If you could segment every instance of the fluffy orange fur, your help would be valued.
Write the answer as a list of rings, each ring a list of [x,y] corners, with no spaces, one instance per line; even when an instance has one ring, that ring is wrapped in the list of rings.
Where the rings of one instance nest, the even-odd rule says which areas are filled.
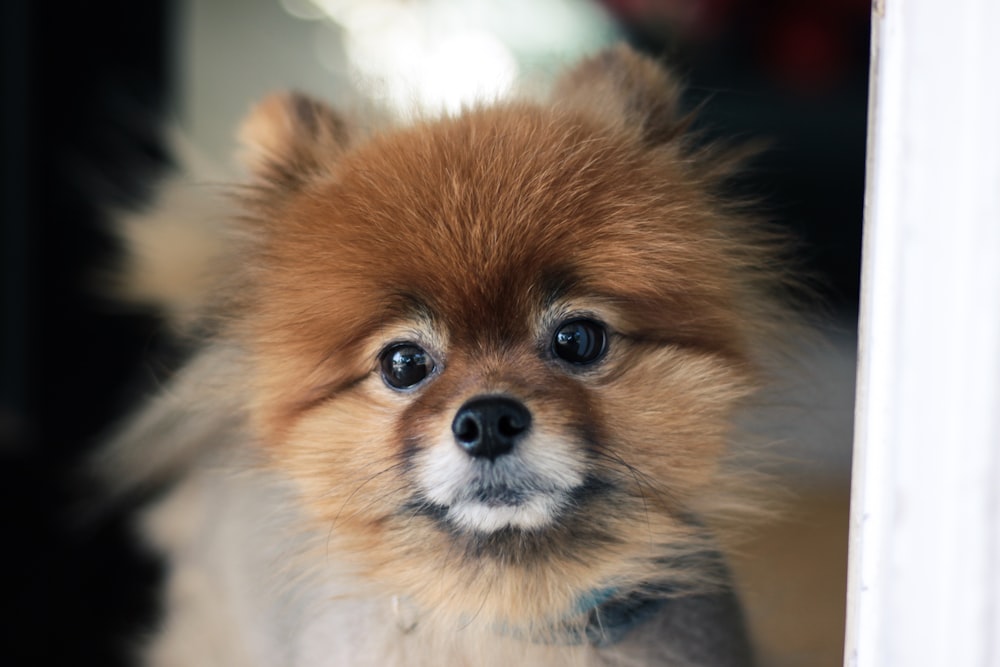
[[[296,95],[269,99],[251,115],[244,132],[259,179],[250,201],[256,242],[253,269],[233,332],[253,351],[252,416],[270,452],[270,461],[299,482],[303,499],[321,524],[335,526],[339,549],[353,556],[369,578],[406,592],[426,608],[511,626],[562,618],[581,592],[610,585],[634,586],[662,575],[651,558],[699,547],[697,534],[681,520],[699,494],[720,492],[715,476],[735,407],[754,387],[751,345],[760,323],[759,269],[768,259],[712,197],[711,169],[672,135],[677,124],[675,89],[643,59],[623,55],[611,65],[592,61],[575,73],[574,95],[549,106],[510,102],[376,136],[354,147],[336,113]],[[407,506],[413,492],[402,450],[434,444],[468,396],[497,391],[519,396],[547,428],[576,445],[587,465],[609,485],[605,492],[578,507],[549,534],[487,539],[454,535]],[[575,376],[539,357],[537,322],[553,298],[601,311],[614,333],[608,358],[595,369]],[[416,315],[444,323],[446,371],[414,395],[393,394],[378,378],[377,353],[388,331]],[[596,109],[580,90],[588,85],[627,100],[621,109]],[[664,99],[629,99],[630,89]]]
[[[252,432],[265,450],[266,465],[291,478],[316,530],[331,537],[323,547],[350,563],[369,584],[453,622],[540,632],[556,623],[583,623],[573,607],[589,590],[631,589],[666,579],[710,587],[714,574],[689,566],[687,557],[711,546],[699,508],[729,490],[721,465],[735,412],[760,384],[757,348],[782,319],[771,297],[782,282],[768,237],[717,199],[718,180],[732,168],[726,155],[687,142],[677,83],[657,65],[622,48],[595,57],[566,75],[548,102],[509,101],[364,137],[336,112],[299,94],[274,96],[255,109],[242,130],[254,183],[237,194],[244,210],[238,266],[222,281],[212,307],[223,314],[217,335],[247,351],[246,391]],[[455,411],[470,397],[485,394],[515,395],[530,410],[540,438],[560,442],[594,484],[545,529],[483,534],[452,529],[430,514],[415,489],[413,456],[448,440]],[[547,357],[545,343],[552,317],[578,311],[599,317],[610,330],[607,356],[592,367],[571,370]],[[416,338],[435,354],[440,368],[433,378],[410,392],[392,391],[379,376],[379,353],[390,341]]]

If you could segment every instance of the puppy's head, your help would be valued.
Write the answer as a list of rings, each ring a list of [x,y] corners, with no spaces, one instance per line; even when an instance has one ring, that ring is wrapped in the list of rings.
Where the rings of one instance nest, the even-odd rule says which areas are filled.
[[[750,348],[761,318],[764,256],[742,227],[713,200],[714,173],[722,164],[692,152],[681,140],[676,85],[658,66],[622,49],[600,55],[567,74],[548,104],[512,103],[484,108],[360,140],[337,114],[320,104],[296,95],[270,98],[254,111],[244,129],[256,182],[247,198],[254,245],[234,330],[252,355],[252,415],[273,463],[297,481],[304,503],[326,534],[374,580],[435,610],[511,625],[566,617],[588,592],[652,581],[686,550],[703,547],[694,513],[699,498],[719,491],[716,471],[734,408],[754,387]]]

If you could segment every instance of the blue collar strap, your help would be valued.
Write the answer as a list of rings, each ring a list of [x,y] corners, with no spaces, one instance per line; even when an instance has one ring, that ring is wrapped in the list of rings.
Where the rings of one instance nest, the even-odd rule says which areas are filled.
[[[587,643],[600,647],[616,644],[633,629],[662,612],[670,605],[682,605],[693,596],[710,595],[730,595],[727,591],[730,578],[728,569],[721,554],[712,548],[683,556],[660,559],[665,571],[676,568],[682,571],[700,571],[710,588],[716,588],[715,594],[696,584],[665,581],[646,584],[632,589],[608,588],[594,590],[581,596],[576,605],[572,616],[579,619],[581,614],[586,614],[586,623],[581,627],[561,632],[567,643]]]
[[[677,598],[668,591],[635,591],[624,594],[620,591],[604,590],[591,597],[595,603],[587,606],[589,610],[586,624],[577,634],[575,643],[587,643],[600,647],[609,646],[617,643],[631,630],[651,618]]]

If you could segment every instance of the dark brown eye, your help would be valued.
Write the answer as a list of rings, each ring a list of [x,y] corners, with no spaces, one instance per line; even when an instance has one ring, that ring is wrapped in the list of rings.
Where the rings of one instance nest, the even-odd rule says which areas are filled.
[[[387,347],[381,354],[380,361],[382,377],[389,386],[396,389],[408,389],[420,383],[434,370],[435,365],[433,359],[419,346],[409,343],[399,343]]]
[[[605,327],[600,323],[586,318],[580,318],[567,321],[560,325],[553,336],[552,345],[552,351],[555,356],[567,362],[579,365],[584,365],[596,362],[604,355],[607,345],[607,333]]]

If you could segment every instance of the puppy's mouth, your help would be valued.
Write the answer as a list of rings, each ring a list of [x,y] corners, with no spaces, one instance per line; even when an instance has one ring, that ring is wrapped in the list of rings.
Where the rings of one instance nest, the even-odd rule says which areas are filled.
[[[505,485],[488,485],[474,491],[472,500],[480,503],[488,507],[518,506],[523,504],[529,499],[532,494],[525,490]]]
[[[490,533],[507,528],[528,531],[540,530],[555,523],[568,507],[575,489],[583,484],[583,480],[573,475],[561,478],[538,470],[516,457],[509,457],[502,461],[480,462],[454,468],[446,478],[424,473],[423,511],[448,525],[449,529],[477,533]]]
[[[411,499],[406,508],[407,512],[423,515],[433,520],[449,533],[475,538],[474,544],[484,548],[501,537],[517,539],[517,544],[523,547],[529,543],[522,540],[530,535],[543,540],[552,533],[564,532],[572,526],[571,533],[594,531],[596,527],[582,518],[580,510],[613,490],[613,484],[599,478],[588,476],[581,484],[565,490],[552,488],[546,489],[496,485],[469,490],[463,497],[448,504],[439,504],[425,497]],[[595,538],[606,539],[606,535],[595,533]]]
[[[509,527],[525,530],[537,530],[553,523],[564,510],[570,491],[552,487],[542,488],[536,484],[516,484],[477,481],[448,506],[445,515],[446,520],[455,527],[476,532],[491,532]]]

